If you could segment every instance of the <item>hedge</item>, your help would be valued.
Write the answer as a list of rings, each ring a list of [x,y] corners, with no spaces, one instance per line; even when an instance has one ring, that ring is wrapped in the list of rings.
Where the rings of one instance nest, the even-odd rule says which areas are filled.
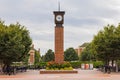
[[[70,64],[71,64],[73,68],[81,68],[81,64],[88,64],[93,63],[94,68],[99,68],[97,67],[103,66],[103,62],[101,61],[96,61],[92,62],[86,61],[78,61],[74,62],[70,62]]]

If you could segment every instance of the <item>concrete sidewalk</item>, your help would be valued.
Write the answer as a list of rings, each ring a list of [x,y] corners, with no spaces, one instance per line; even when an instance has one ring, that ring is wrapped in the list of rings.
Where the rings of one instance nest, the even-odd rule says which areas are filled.
[[[116,73],[106,74],[96,70],[97,69],[91,70],[82,70],[78,69],[77,68],[78,72],[77,74],[39,74],[39,70],[28,70],[27,72],[19,73],[18,74],[9,76],[10,75],[0,75],[0,80],[120,80],[120,73]]]

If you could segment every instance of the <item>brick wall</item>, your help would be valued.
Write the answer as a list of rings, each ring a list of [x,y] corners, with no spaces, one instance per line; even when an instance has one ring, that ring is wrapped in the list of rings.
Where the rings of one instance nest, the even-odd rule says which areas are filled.
[[[62,27],[55,27],[55,62],[56,62],[60,63],[64,61],[64,28]]]

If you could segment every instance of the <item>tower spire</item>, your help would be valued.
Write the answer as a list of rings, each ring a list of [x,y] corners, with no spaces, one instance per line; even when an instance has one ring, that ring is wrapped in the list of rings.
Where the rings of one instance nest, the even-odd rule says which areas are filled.
[[[60,2],[58,2],[58,11],[60,11]]]

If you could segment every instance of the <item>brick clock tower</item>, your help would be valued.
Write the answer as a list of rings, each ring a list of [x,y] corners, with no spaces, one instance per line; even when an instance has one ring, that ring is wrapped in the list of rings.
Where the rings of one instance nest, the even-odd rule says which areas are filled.
[[[55,11],[53,12],[55,17],[54,16],[55,25],[56,23],[55,30],[55,62],[60,63],[62,63],[64,60],[64,29],[63,25],[64,21],[64,17],[65,11],[60,11],[60,8],[59,11]]]

